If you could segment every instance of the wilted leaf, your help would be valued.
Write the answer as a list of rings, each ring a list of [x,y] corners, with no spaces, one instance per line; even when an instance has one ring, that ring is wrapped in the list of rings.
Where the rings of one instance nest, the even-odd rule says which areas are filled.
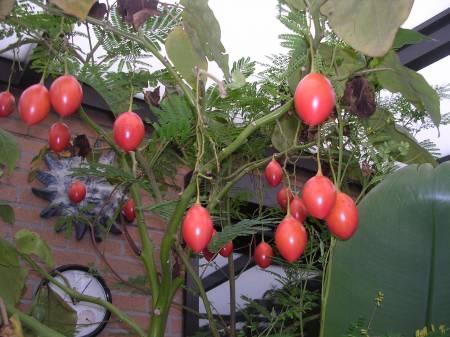
[[[393,49],[398,49],[406,45],[409,45],[418,43],[430,38],[417,31],[409,29],[400,28],[397,33],[393,44]]]
[[[50,249],[46,242],[40,238],[39,234],[23,229],[15,233],[15,243],[18,250],[20,252],[27,255],[31,255],[33,254],[37,256],[51,268],[54,264],[53,256]]]
[[[0,21],[2,21],[10,14],[14,7],[16,1],[14,0],[1,0],[0,3]]]
[[[330,26],[337,35],[355,49],[369,56],[378,57],[382,56],[388,52],[392,45],[396,34],[400,26],[408,17],[412,7],[414,0],[398,0],[394,1],[390,0],[328,0],[321,8],[321,12],[328,18]]]
[[[157,8],[158,4],[158,0],[119,0],[118,5],[119,11],[124,21],[128,23],[134,25],[135,29],[139,29],[151,16],[159,15],[160,13]]]
[[[408,164],[417,164],[430,163],[435,166],[437,163],[433,156],[428,151],[418,144],[416,140],[405,130],[396,126],[394,123],[393,119],[389,112],[383,110],[379,110],[369,119],[366,122],[369,140],[376,147],[382,146],[386,142],[393,141],[399,144],[402,143],[408,144],[408,148],[406,153],[397,155],[394,159],[400,162]]]
[[[44,156],[49,150],[49,149],[48,145],[45,145],[39,152],[31,161],[30,168],[27,179],[30,184],[34,179],[35,179],[37,171],[39,170],[43,161]]]
[[[420,110],[425,110],[429,115],[436,127],[439,126],[441,118],[440,109],[440,100],[437,93],[427,82],[422,75],[403,66],[402,65],[396,53],[391,51],[383,58],[378,66],[382,68],[388,68],[392,70],[380,71],[375,74],[382,87],[394,93],[399,93],[410,102],[416,106]]]
[[[376,109],[376,105],[374,91],[371,87],[367,79],[362,77],[355,77],[346,83],[344,94],[342,100],[344,104],[349,112],[363,118],[370,117],[374,113]]]
[[[226,79],[230,79],[228,60],[229,62],[229,56],[225,53],[225,49],[221,41],[221,33],[220,26],[210,7],[209,8],[207,0],[181,0],[181,4],[185,7],[182,14],[184,27],[190,38],[192,45],[198,54],[207,57],[209,61],[215,61],[223,72]]]
[[[6,131],[0,128],[0,164],[5,165],[8,170],[11,171],[13,170],[20,156],[20,150],[18,145],[13,135]]]
[[[49,0],[49,2],[55,5],[61,9],[65,14],[72,15],[82,20],[85,20],[91,8],[97,0]]]
[[[282,152],[291,147],[297,142],[296,136],[301,124],[298,118],[293,114],[284,114],[276,123],[272,134],[271,139],[273,145],[278,151]]]
[[[160,106],[160,102],[161,98],[160,93],[160,86],[158,86],[153,90],[146,90],[144,93],[144,98],[147,104],[158,107]]]
[[[185,30],[181,27],[175,27],[168,36],[165,43],[166,52],[169,58],[186,81],[194,88],[196,87],[196,81],[197,79],[195,71],[195,66],[205,70],[208,70],[208,64],[205,56],[200,56],[200,55],[193,46],[189,37]]]
[[[6,223],[13,225],[15,221],[15,216],[13,208],[9,205],[5,203],[0,201],[0,219]]]
[[[106,4],[102,3],[100,3],[97,1],[92,7],[90,10],[88,15],[97,19],[102,20],[105,16],[107,13],[107,8]]]
[[[20,266],[19,256],[14,248],[10,243],[3,239],[0,239],[0,295],[7,304],[15,306],[21,297],[27,274],[27,269]]]

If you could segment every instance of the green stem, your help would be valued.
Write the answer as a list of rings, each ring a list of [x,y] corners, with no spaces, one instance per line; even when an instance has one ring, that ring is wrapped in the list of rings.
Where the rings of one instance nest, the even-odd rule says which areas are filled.
[[[332,266],[333,258],[333,253],[336,242],[336,239],[332,237],[328,254],[328,261],[324,267],[322,283],[322,298],[321,305],[320,328],[320,337],[324,337],[324,321],[325,323],[327,305],[329,294],[329,290],[331,283],[331,279],[330,274]]]
[[[118,318],[124,323],[135,333],[139,336],[144,337],[146,336],[145,332],[141,329],[137,323],[128,317],[128,315],[123,312],[115,306],[109,302],[96,297],[81,294],[57,280],[36,263],[28,256],[24,254],[18,252],[23,259],[31,266],[33,270],[39,274],[39,275],[55,285],[62,290],[71,297],[79,301],[87,302],[99,305],[109,311]]]
[[[336,186],[339,190],[341,186],[342,169],[343,147],[343,133],[344,123],[341,114],[340,108],[338,104],[336,104],[336,108],[339,126],[339,134],[338,164],[337,180],[338,186]]]
[[[7,311],[10,316],[15,315],[18,317],[22,324],[34,332],[37,336],[54,337],[67,337],[62,334],[54,330],[43,324],[39,321],[33,317],[26,314],[18,310],[11,305],[5,302],[5,304]]]
[[[146,160],[140,151],[135,152],[136,159],[138,162],[142,167],[150,183],[150,186],[152,190],[155,197],[157,203],[161,203],[163,200],[162,196],[153,171],[150,165]]]
[[[203,286],[202,281],[197,273],[193,269],[188,257],[183,250],[179,245],[175,245],[175,249],[186,267],[187,271],[191,276],[196,284],[201,298],[202,298],[208,318],[209,322],[209,326],[212,333],[214,337],[220,337],[219,333],[217,329],[211,308],[210,304],[208,300],[206,292]]]

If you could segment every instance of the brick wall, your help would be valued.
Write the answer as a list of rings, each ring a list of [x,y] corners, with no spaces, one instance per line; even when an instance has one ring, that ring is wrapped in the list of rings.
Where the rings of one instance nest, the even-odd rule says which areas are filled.
[[[149,297],[134,294],[115,287],[117,280],[95,251],[87,234],[82,241],[77,241],[73,238],[67,238],[61,233],[55,233],[53,229],[56,218],[48,220],[40,218],[39,213],[48,203],[32,194],[31,187],[43,187],[38,181],[27,183],[27,177],[31,160],[47,142],[49,126],[60,118],[54,113],[50,113],[49,117],[41,123],[35,126],[29,127],[19,120],[18,113],[14,114],[8,118],[0,119],[0,127],[15,135],[21,150],[20,159],[15,171],[0,178],[0,200],[9,202],[16,212],[16,222],[13,227],[0,221],[0,236],[11,239],[18,230],[25,228],[36,232],[47,241],[53,252],[57,266],[74,263],[95,266],[106,281],[112,292],[113,303],[126,312],[144,328],[148,326]],[[98,248],[105,253],[108,261],[124,279],[143,274],[143,266],[129,247],[123,235],[117,236],[111,235],[103,242],[98,244]],[[150,237],[154,240],[158,255],[165,224],[161,219],[148,213],[146,218]],[[167,325],[166,336],[177,337],[182,335],[182,311],[179,306],[174,305],[171,311]],[[96,135],[76,117],[63,119],[69,127],[73,136],[84,134],[92,139]],[[40,279],[37,275],[31,274],[27,282],[27,289],[21,306],[25,309],[30,304]],[[125,332],[122,326],[115,317],[111,317],[110,322],[100,336],[104,337],[116,335]],[[111,119],[104,113],[87,112],[100,125],[108,130],[112,125]],[[129,226],[129,232],[138,243],[136,226]],[[176,297],[176,302],[181,304],[182,298],[181,291]],[[184,172],[180,172],[177,181],[181,184]],[[146,205],[151,204],[152,200],[147,197],[143,199]],[[174,191],[168,194],[174,195]]]

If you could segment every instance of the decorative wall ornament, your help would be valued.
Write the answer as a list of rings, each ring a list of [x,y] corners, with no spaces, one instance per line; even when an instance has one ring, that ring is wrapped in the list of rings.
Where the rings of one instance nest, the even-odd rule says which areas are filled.
[[[53,153],[45,153],[44,161],[48,167],[48,171],[37,170],[36,177],[46,187],[42,188],[32,188],[32,192],[37,196],[51,203],[41,211],[40,215],[43,219],[56,216],[65,217],[67,221],[62,221],[54,228],[58,233],[67,230],[69,225],[74,227],[76,240],[81,240],[92,225],[95,241],[101,241],[108,232],[118,235],[122,233],[119,221],[120,209],[125,197],[124,188],[113,185],[103,178],[90,176],[84,177],[74,177],[73,169],[84,167],[88,165],[87,161],[79,156],[67,158],[59,158]],[[70,201],[67,192],[69,187],[75,179],[85,183],[87,194],[83,201],[76,204]],[[109,151],[103,153],[98,160],[99,164],[110,165],[114,162],[115,152]]]

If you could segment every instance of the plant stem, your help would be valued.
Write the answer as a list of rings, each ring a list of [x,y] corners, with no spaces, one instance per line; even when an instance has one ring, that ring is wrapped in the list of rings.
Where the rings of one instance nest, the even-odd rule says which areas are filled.
[[[109,311],[113,314],[129,327],[134,333],[141,337],[145,337],[146,336],[145,332],[141,329],[137,323],[128,317],[128,315],[123,312],[111,303],[96,297],[84,295],[79,293],[71,288],[60,282],[48,273],[28,256],[19,252],[18,253],[39,275],[55,285],[66,293],[71,297],[79,301],[87,302],[99,305]],[[44,336],[50,336],[49,334]]]
[[[136,154],[136,159],[138,162],[142,167],[148,179],[157,203],[161,203],[163,201],[162,196],[153,171],[149,164],[146,160],[145,158],[140,151],[136,151],[135,156]]]
[[[10,316],[17,315],[22,324],[34,332],[37,336],[54,337],[67,337],[62,334],[54,330],[43,324],[39,321],[33,317],[22,312],[18,310],[11,305],[5,302],[6,309]]]
[[[230,292],[230,337],[235,337],[236,335],[236,293],[235,274],[234,261],[233,254],[230,254],[228,257],[229,284]]]
[[[340,189],[342,181],[341,182],[342,173],[342,169],[343,147],[343,134],[344,122],[342,118],[340,108],[338,104],[336,104],[336,108],[338,121],[339,125],[339,137],[338,162],[337,183],[339,185],[335,186],[339,189]]]
[[[175,248],[178,254],[186,267],[187,271],[191,276],[196,284],[201,297],[203,301],[208,318],[209,322],[210,329],[214,337],[220,337],[219,333],[216,326],[209,301],[208,300],[206,292],[203,286],[202,281],[197,273],[193,269],[189,261],[188,257],[180,246],[176,243]]]
[[[328,261],[324,267],[322,283],[322,298],[321,305],[320,328],[320,337],[324,337],[324,324],[326,315],[326,311],[329,293],[329,289],[331,284],[331,279],[330,274],[332,266],[333,259],[333,253],[336,242],[336,239],[332,237],[331,240],[330,247],[328,253]]]

